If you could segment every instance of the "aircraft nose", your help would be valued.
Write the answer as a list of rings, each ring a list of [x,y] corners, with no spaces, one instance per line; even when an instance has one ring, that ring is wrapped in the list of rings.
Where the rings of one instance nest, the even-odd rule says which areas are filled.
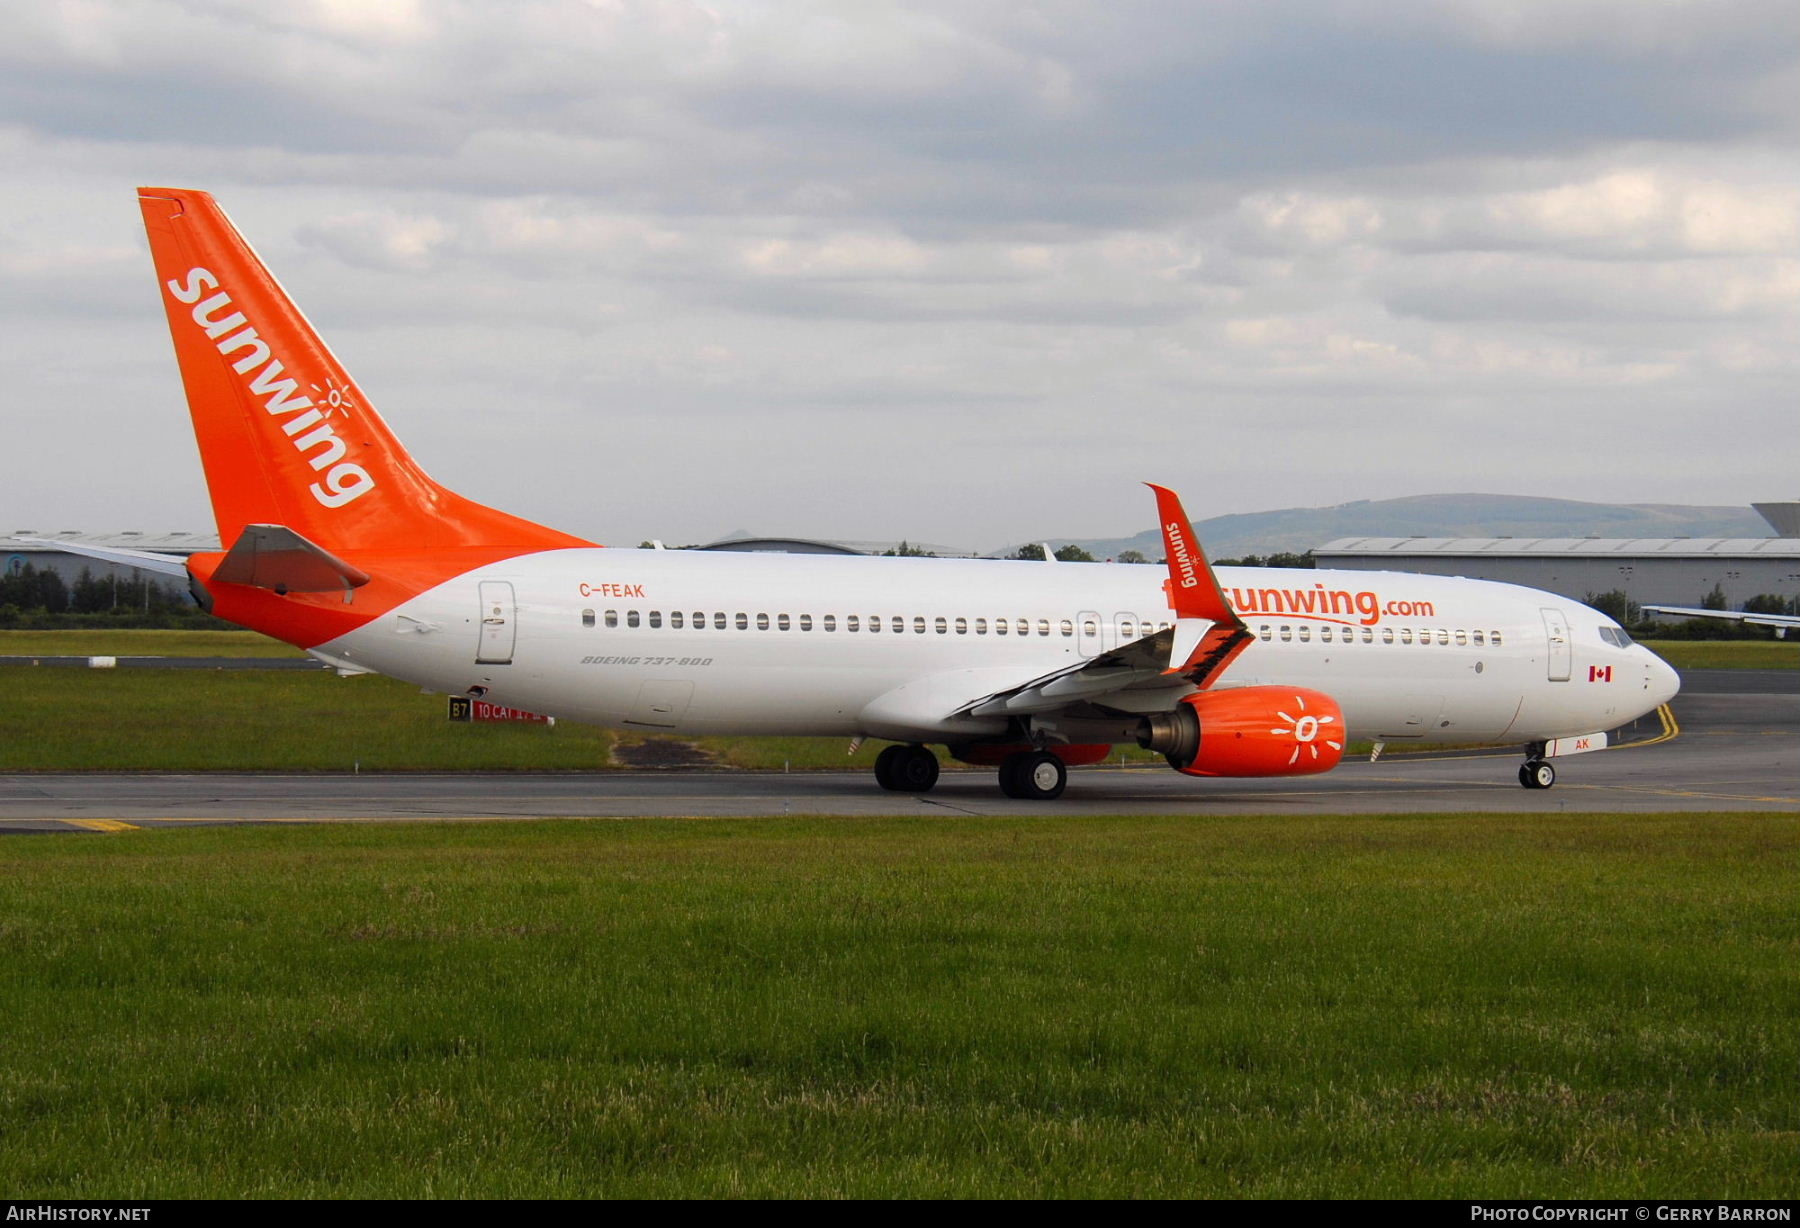
[[[1648,667],[1648,690],[1655,706],[1659,706],[1672,700],[1680,690],[1681,680],[1675,669],[1659,657],[1652,654]]]

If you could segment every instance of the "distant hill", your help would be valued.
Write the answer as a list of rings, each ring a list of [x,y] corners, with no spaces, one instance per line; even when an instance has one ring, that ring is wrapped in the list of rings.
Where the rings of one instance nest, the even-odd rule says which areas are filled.
[[[1487,537],[1770,537],[1770,526],[1750,507],[1596,503],[1536,497],[1481,494],[1436,494],[1375,501],[1363,500],[1331,507],[1297,508],[1222,516],[1196,522],[1195,529],[1210,558],[1226,558],[1283,551],[1304,552],[1341,537],[1366,536]],[[1123,550],[1136,549],[1152,560],[1162,557],[1160,533],[1154,527],[1131,537],[1099,539],[1048,538],[1053,549],[1072,542],[1099,558],[1115,557]]]

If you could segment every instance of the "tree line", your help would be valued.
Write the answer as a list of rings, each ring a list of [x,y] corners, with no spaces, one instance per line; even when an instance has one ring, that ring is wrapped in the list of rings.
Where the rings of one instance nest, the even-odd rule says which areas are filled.
[[[96,576],[86,568],[72,584],[54,569],[40,569],[27,562],[17,570],[0,575],[0,628],[41,630],[92,627],[165,629],[232,629],[234,625],[215,618],[200,609],[186,590],[146,575],[120,576]]]

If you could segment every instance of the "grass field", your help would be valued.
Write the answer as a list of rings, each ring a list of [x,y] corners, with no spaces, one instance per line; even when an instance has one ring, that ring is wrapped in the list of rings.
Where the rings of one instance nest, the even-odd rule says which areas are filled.
[[[302,650],[255,632],[110,629],[42,631],[0,630],[0,656],[155,656],[180,657],[304,657]]]
[[[327,672],[90,670],[20,666],[0,668],[8,702],[0,706],[0,771],[208,771],[241,770],[342,771],[607,770],[630,766],[613,748],[643,742],[646,737],[563,721],[551,727],[533,724],[461,724],[446,720],[446,699],[390,679],[370,676],[343,679]],[[869,768],[881,743],[872,743],[850,757],[847,738],[692,738],[720,766],[757,770]],[[1131,747],[1119,753],[1134,762],[1161,762]]]
[[[1676,640],[1644,641],[1645,645],[1678,669],[1800,669],[1800,638],[1784,640],[1740,641],[1680,641]]]
[[[1793,1198],[1800,1189],[1800,1031],[1792,1022],[1800,965],[1800,827],[1791,816],[1721,815],[678,821],[188,829],[0,841],[0,1186],[10,1198],[244,1196],[1019,1195]]]

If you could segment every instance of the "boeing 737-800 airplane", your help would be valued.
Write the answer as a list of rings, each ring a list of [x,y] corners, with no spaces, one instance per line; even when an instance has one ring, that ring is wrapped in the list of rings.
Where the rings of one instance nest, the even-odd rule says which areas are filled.
[[[1672,698],[1677,675],[1602,613],[1549,593],[1493,582],[1389,573],[1210,568],[1174,493],[1155,487],[1168,568],[980,560],[768,555],[606,548],[481,505],[442,488],[419,468],[208,194],[146,187],[139,197],[221,538],[229,548],[185,560],[93,553],[186,577],[197,600],[216,615],[296,644],[343,671],[374,672],[520,709],[611,726],[695,734],[833,735],[891,740],[876,760],[875,777],[887,789],[927,791],[939,775],[934,743],[964,762],[993,765],[1008,796],[1047,801],[1063,792],[1067,766],[1101,760],[1115,744],[1139,744],[1191,776],[1274,776],[1329,771],[1350,740],[1523,743],[1522,784],[1549,788],[1554,757],[1604,747],[1605,733]]]

